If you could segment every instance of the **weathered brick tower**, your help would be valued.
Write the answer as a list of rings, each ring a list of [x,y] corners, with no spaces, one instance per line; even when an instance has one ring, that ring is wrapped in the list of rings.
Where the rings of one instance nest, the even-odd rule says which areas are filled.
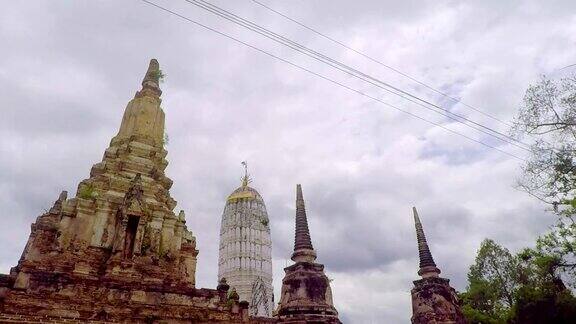
[[[413,311],[412,324],[446,324],[450,323],[455,324],[465,324],[466,321],[461,311],[456,292],[449,284],[449,279],[438,277],[441,271],[437,267],[434,261],[426,240],[422,225],[415,207],[413,207],[413,211],[418,244],[420,267],[418,274],[423,278],[413,282],[415,286],[411,291],[412,297],[412,307]]]
[[[270,231],[269,219],[264,201],[260,194],[253,188],[248,185],[250,181],[247,170],[247,163],[243,161],[245,172],[241,186],[235,190],[228,196],[221,219],[218,276],[219,280],[225,278],[230,286],[235,289],[239,296],[240,300],[247,300],[250,304],[249,311],[250,315],[257,316],[270,317],[274,306],[273,302],[272,273],[272,260],[271,256],[272,246]]]
[[[278,319],[278,323],[341,323],[338,318],[338,313],[333,304],[330,282],[324,271],[324,265],[315,262],[317,256],[312,244],[307,219],[301,185],[297,184],[297,188],[295,228],[295,241],[294,250],[291,259],[296,263],[284,269],[285,276],[282,282],[281,299],[275,315]]]
[[[159,80],[162,75],[157,60],[151,60],[140,90],[127,105],[118,134],[111,141],[103,156],[103,160],[92,167],[89,178],[80,182],[75,198],[68,199],[64,191],[50,210],[37,218],[31,229],[31,234],[20,260],[8,276],[0,275],[0,321],[23,317],[32,322],[43,320],[60,321],[64,319],[79,322],[93,321],[150,323],[158,321],[214,322],[219,321],[237,322],[247,318],[247,303],[239,303],[237,299],[227,300],[227,285],[222,281],[217,290],[195,288],[196,257],[198,253],[194,235],[187,229],[184,212],[174,213],[176,202],[169,193],[172,182],[164,173],[167,164],[163,140],[165,115],[161,107]]]

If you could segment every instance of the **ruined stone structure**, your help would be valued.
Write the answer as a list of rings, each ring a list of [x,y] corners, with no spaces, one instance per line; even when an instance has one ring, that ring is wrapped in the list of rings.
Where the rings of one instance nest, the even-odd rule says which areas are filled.
[[[97,321],[114,322],[118,321],[151,323],[156,321],[187,322],[238,322],[247,318],[247,304],[228,299],[226,282],[222,281],[216,290],[195,288],[196,257],[198,252],[194,235],[187,228],[184,212],[174,213],[176,202],[169,193],[172,182],[164,173],[167,164],[163,140],[165,115],[161,107],[159,80],[162,74],[157,61],[152,60],[142,83],[142,88],[127,105],[118,134],[111,141],[101,161],[92,167],[89,178],[80,182],[75,198],[68,199],[66,192],[62,192],[52,208],[38,218],[32,226],[30,237],[19,261],[8,276],[0,275],[0,322],[21,316],[33,322],[39,319],[57,321],[69,320],[78,322]]]
[[[104,153],[102,161],[92,167],[88,178],[79,183],[75,197],[69,199],[65,191],[60,194],[53,206],[32,224],[30,236],[20,259],[9,275],[0,275],[0,323],[214,323],[340,323],[332,298],[330,283],[322,264],[316,263],[317,256],[312,244],[301,186],[297,184],[294,250],[291,257],[295,264],[286,267],[278,306],[270,318],[273,302],[270,225],[264,202],[258,191],[250,187],[247,171],[240,186],[228,198],[222,215],[218,285],[216,289],[196,289],[195,284],[196,258],[198,254],[195,237],[187,228],[184,212],[175,213],[176,202],[168,193],[173,183],[164,173],[168,164],[164,147],[164,113],[161,107],[159,80],[163,75],[156,60],[151,60],[140,89],[127,105],[119,130]],[[441,278],[428,246],[418,214],[414,211],[420,259],[420,280],[416,280],[412,289],[413,323],[466,323],[459,308],[457,296],[448,279]]]
[[[271,317],[274,304],[272,282],[272,268],[271,251],[272,245],[270,233],[269,219],[263,199],[257,191],[249,186],[249,180],[246,162],[244,162],[245,172],[241,186],[232,192],[227,199],[222,216],[220,235],[218,274],[219,281],[223,278],[227,279],[228,284],[235,289],[239,296],[240,300],[247,300],[250,304],[250,314],[256,316]]]
[[[297,185],[294,251],[291,258],[296,263],[285,268],[285,276],[282,282],[281,298],[275,315],[278,319],[278,323],[341,323],[338,318],[338,313],[333,304],[330,281],[324,272],[324,265],[315,262],[317,256],[312,244],[307,219],[301,185]]]
[[[426,240],[422,225],[415,206],[413,212],[418,244],[420,267],[418,274],[423,278],[413,282],[415,286],[411,291],[412,297],[412,307],[413,311],[412,324],[465,324],[466,321],[461,311],[456,292],[449,284],[449,279],[438,277],[441,271],[437,267],[434,261]]]

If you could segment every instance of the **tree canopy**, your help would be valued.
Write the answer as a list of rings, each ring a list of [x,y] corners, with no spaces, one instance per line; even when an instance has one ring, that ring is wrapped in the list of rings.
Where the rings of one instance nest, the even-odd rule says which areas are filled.
[[[576,167],[574,159],[576,152],[576,75],[556,81],[544,78],[537,84],[530,86],[527,90],[511,131],[514,136],[521,139],[528,139],[532,141],[531,149],[532,153],[523,170],[523,175],[519,182],[520,187],[539,199],[554,206],[557,211],[559,206],[564,206],[564,214],[573,215],[576,210],[576,201],[574,200],[576,188]]]
[[[531,154],[523,168],[522,176],[518,183],[519,188],[549,205],[550,209],[557,218],[556,224],[546,233],[538,238],[534,248],[527,248],[515,254],[489,239],[483,241],[468,275],[468,287],[461,295],[463,312],[470,323],[496,324],[503,323],[521,324],[540,323],[574,323],[576,318],[576,299],[571,289],[576,289],[576,183],[576,75],[559,80],[544,79],[528,88],[511,131],[518,139],[528,139],[531,143]]]

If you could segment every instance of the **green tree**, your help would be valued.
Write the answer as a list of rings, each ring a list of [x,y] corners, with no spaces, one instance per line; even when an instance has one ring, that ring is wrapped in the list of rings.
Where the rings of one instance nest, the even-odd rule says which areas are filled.
[[[566,287],[562,283],[562,281],[555,280],[551,280],[540,283],[539,285],[529,284],[522,286],[517,292],[515,297],[516,301],[510,315],[509,323],[518,324],[567,324],[574,323],[576,318],[576,299]]]
[[[565,215],[576,215],[576,202],[574,198],[576,191],[576,75],[558,81],[554,81],[544,78],[538,83],[529,87],[524,96],[523,104],[520,108],[512,129],[512,134],[520,138],[529,138],[534,142],[531,146],[531,155],[523,170],[523,175],[519,182],[519,187],[541,200],[553,206],[557,213]]]
[[[485,239],[482,243],[474,263],[470,268],[468,275],[468,286],[466,291],[460,296],[463,303],[463,311],[468,320],[472,323],[487,323],[485,324],[505,323],[508,317],[509,312],[514,304],[514,297],[516,292],[520,285],[520,280],[522,271],[518,258],[511,254],[509,250],[499,245],[491,239]]]
[[[511,254],[508,249],[499,245],[492,240],[486,239],[482,243],[474,264],[470,268],[468,275],[469,284],[466,291],[460,295],[462,302],[462,310],[468,321],[474,324],[501,324],[505,323],[518,324],[552,324],[573,323],[576,316],[576,299],[565,285],[558,271],[558,258],[539,247],[540,240],[535,249],[525,249],[515,255]]]
[[[576,74],[557,81],[544,78],[538,83],[528,88],[512,130],[513,134],[521,138],[529,137],[534,140],[531,149],[532,153],[524,167],[522,177],[519,181],[519,187],[551,206],[555,214],[559,216],[557,223],[549,232],[538,239],[534,262],[541,263],[541,267],[557,278],[563,277],[572,287],[576,288],[576,226],[575,222],[576,210]]]
[[[549,281],[561,281],[564,286],[564,281],[573,288],[576,288],[576,224],[573,219],[573,216],[566,216],[559,219],[555,225],[549,232],[538,238],[535,249],[532,254],[544,280]]]
[[[470,323],[498,324],[503,323],[523,324],[576,323],[576,298],[564,283],[576,287],[576,209],[576,75],[556,81],[543,78],[540,82],[528,88],[512,130],[513,135],[521,139],[531,138],[531,154],[523,168],[523,174],[518,184],[520,188],[549,205],[558,218],[557,224],[537,240],[535,249],[526,249],[513,256],[507,249],[490,240],[483,241],[474,264],[470,269],[467,289],[461,296],[463,311]]]

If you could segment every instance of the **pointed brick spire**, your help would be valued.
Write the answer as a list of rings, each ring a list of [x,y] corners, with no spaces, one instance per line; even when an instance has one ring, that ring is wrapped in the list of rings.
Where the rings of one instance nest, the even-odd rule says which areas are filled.
[[[296,262],[313,262],[316,258],[316,254],[313,248],[310,235],[307,219],[301,185],[297,184],[296,212],[295,223],[295,240],[294,251],[292,255],[292,260]]]
[[[162,94],[162,92],[159,86],[160,81],[163,79],[164,75],[161,69],[160,69],[158,61],[155,59],[151,59],[149,65],[148,69],[146,73],[142,82],[142,90],[137,94],[144,95],[151,94],[158,97]]]
[[[126,106],[118,134],[111,142],[121,144],[117,141],[135,140],[133,136],[139,137],[143,143],[157,147],[164,147],[165,143],[165,114],[160,105],[162,101],[160,97],[162,93],[159,86],[159,82],[163,79],[164,76],[156,59],[151,59],[147,70],[142,82],[142,86],[141,90],[136,92],[135,97]],[[158,165],[155,167],[165,169],[166,165],[162,166]]]
[[[417,238],[418,244],[420,267],[418,274],[423,277],[437,277],[440,272],[436,265],[434,261],[427,242],[421,222],[419,218],[418,213],[415,207],[413,207],[414,220],[415,224]]]
[[[294,250],[305,249],[313,250],[307,219],[301,185],[299,183],[297,186],[296,211],[296,222],[295,241],[295,245]]]

